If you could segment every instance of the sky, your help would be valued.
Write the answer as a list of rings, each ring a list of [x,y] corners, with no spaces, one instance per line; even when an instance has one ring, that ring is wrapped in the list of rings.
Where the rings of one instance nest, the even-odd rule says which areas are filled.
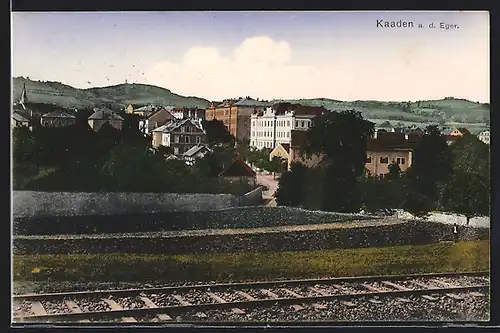
[[[23,76],[34,80],[57,81],[79,88],[100,87],[132,82],[156,85],[185,96],[196,96],[219,101],[226,98],[249,96],[267,99],[325,98],[343,100],[378,100],[409,101],[454,97],[489,103],[489,12],[208,12],[12,12],[12,71],[14,77]],[[414,23],[412,28],[383,27],[384,22],[398,21]],[[453,29],[441,29],[440,23],[457,26]]]

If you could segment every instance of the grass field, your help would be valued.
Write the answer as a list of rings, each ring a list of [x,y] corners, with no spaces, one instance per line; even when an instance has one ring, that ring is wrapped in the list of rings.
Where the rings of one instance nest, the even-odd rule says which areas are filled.
[[[489,241],[473,241],[475,242],[444,243],[416,246],[401,246],[378,248],[348,249],[296,252],[250,253],[171,255],[139,255],[119,253],[112,253],[92,255],[51,255],[13,256],[13,277],[15,282],[24,282],[35,281],[56,283],[60,281],[87,282],[117,281],[124,282],[225,281],[247,281],[251,280],[309,278],[374,275],[408,274],[432,272],[449,272],[489,270]]]

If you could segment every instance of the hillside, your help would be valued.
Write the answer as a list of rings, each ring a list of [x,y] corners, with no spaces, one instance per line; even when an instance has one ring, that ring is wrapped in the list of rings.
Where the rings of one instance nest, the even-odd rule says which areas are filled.
[[[314,106],[323,106],[328,109],[333,110],[348,110],[353,109],[361,112],[364,117],[371,120],[376,123],[381,123],[387,121],[394,125],[400,123],[406,125],[414,124],[431,123],[454,125],[458,126],[462,124],[466,127],[470,128],[473,133],[489,127],[490,115],[490,107],[488,103],[480,103],[462,99],[448,97],[441,100],[434,100],[411,102],[358,101],[341,101],[323,98],[311,99],[306,99],[286,100],[287,102],[298,103]]]
[[[209,106],[209,101],[196,97],[187,97],[175,94],[169,90],[159,87],[142,84],[122,84],[114,86],[84,89],[79,89],[57,82],[39,81],[35,81],[20,77],[13,79],[13,95],[14,101],[18,100],[22,92],[23,85],[26,84],[26,88],[29,101],[36,103],[53,104],[65,108],[86,108],[97,107],[104,104],[110,104],[117,108],[122,108],[129,104],[137,105],[156,104],[181,107],[198,107],[205,108]]]

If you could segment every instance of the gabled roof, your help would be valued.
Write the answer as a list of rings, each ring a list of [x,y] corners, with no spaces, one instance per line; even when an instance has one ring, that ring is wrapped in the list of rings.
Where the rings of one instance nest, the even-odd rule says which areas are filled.
[[[158,109],[158,107],[153,105],[147,105],[136,109],[134,109],[134,112],[152,112]]]
[[[164,125],[157,128],[152,131],[153,132],[160,132],[167,133],[171,132],[175,130],[186,123],[189,122],[201,131],[203,131],[203,129],[195,122],[191,119],[187,118],[188,119],[177,120],[179,119],[171,120]]]
[[[101,108],[95,111],[88,119],[101,120],[119,120],[123,121],[124,119],[119,115],[113,111],[108,108],[104,107],[101,107]]]
[[[278,102],[280,103],[275,103],[272,107],[275,111],[276,114],[284,114],[288,111],[294,111],[295,115],[301,115],[305,116],[307,115],[314,116],[318,116],[325,112],[329,111],[322,106],[318,107],[319,106],[309,106],[298,104],[286,102]]]
[[[211,151],[209,148],[203,145],[197,145],[191,148],[182,155],[185,157],[191,157],[195,155],[199,152],[203,150],[210,151]]]
[[[20,122],[29,122],[29,120],[23,116],[21,114],[17,112],[13,112],[12,114],[12,118],[17,121]]]
[[[171,113],[172,108],[166,108],[164,107],[162,108],[150,116],[149,116],[148,120],[150,121],[154,121],[157,117],[164,116],[166,116],[167,119],[175,119],[175,118]]]
[[[76,117],[64,111],[60,110],[56,110],[42,115],[42,118],[74,118]]]
[[[255,171],[248,166],[241,158],[239,155],[232,163],[232,164],[218,175],[221,177],[255,177],[256,175]]]
[[[261,101],[258,101],[254,99],[250,98],[247,97],[233,104],[236,106],[249,107],[265,107],[270,105],[270,103]]]

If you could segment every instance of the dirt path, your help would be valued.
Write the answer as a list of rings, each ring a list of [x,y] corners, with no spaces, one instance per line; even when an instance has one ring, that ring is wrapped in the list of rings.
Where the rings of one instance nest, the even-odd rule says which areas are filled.
[[[274,195],[278,186],[278,180],[272,179],[274,178],[272,174],[270,176],[266,173],[259,173],[261,172],[257,173],[257,182],[268,187],[268,191],[263,191],[263,199],[269,202],[265,205],[267,206],[274,207],[276,206],[276,201],[274,197]]]

